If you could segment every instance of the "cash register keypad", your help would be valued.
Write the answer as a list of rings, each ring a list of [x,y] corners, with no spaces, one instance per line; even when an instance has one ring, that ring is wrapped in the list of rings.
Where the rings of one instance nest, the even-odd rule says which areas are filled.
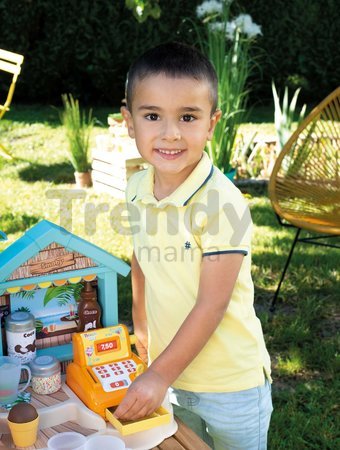
[[[129,375],[136,372],[136,364],[132,359],[102,365],[94,366],[93,365],[92,369],[98,380],[101,384],[105,392],[109,392],[117,390],[128,387],[131,383]]]

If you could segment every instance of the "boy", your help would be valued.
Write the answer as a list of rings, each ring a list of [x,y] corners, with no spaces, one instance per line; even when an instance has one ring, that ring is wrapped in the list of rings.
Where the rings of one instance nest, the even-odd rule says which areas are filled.
[[[138,353],[145,359],[149,358],[149,368],[129,388],[127,394],[115,414],[120,419],[133,420],[152,413],[162,402],[170,385],[178,403],[196,413],[204,419],[216,449],[265,449],[270,418],[272,409],[270,387],[270,360],[265,346],[261,327],[253,308],[253,286],[250,273],[250,243],[251,221],[248,209],[240,192],[210,161],[204,150],[207,140],[211,139],[221,113],[217,108],[217,80],[215,71],[209,61],[196,50],[178,43],[168,43],[147,51],[130,68],[127,84],[127,107],[123,112],[130,136],[135,138],[140,155],[151,165],[148,169],[132,176],[126,189],[130,223],[134,244],[132,263],[133,317],[134,331],[138,339]]]

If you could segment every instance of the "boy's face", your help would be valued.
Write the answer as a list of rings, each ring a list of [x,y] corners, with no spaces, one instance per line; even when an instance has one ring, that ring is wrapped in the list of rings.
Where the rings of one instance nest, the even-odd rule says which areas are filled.
[[[189,78],[171,78],[164,75],[153,75],[136,82],[133,95],[131,111],[125,111],[124,115],[127,122],[130,137],[135,138],[138,149],[142,157],[148,162],[154,166],[156,176],[166,178],[167,180],[182,183],[195,167],[201,158],[207,140],[211,139],[216,124],[220,116],[220,110],[211,116],[212,107],[209,82],[205,81],[199,81]]]

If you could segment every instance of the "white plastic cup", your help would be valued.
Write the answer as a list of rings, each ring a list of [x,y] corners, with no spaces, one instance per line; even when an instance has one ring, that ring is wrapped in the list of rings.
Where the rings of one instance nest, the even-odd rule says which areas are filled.
[[[51,437],[48,441],[48,449],[53,450],[85,450],[86,437],[79,433],[75,432],[63,432],[55,435]]]
[[[114,436],[108,435],[95,435],[88,438],[85,446],[85,450],[96,450],[100,449],[111,450],[126,450],[126,447],[124,441]]]

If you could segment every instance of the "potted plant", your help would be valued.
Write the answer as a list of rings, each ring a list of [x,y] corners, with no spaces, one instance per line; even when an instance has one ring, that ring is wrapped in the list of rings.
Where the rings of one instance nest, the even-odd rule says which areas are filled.
[[[90,110],[86,118],[85,112],[80,112],[79,101],[73,98],[72,94],[63,94],[62,98],[64,109],[60,115],[61,121],[65,128],[66,135],[68,142],[68,151],[70,160],[75,172],[75,176],[76,186],[80,188],[89,187],[92,185],[91,174],[90,170],[91,166],[89,154],[90,152],[90,136],[93,128],[94,122],[92,115],[92,110]]]
[[[219,106],[222,112],[221,118],[217,124],[212,140],[208,144],[207,151],[213,163],[229,176],[230,172],[235,173],[234,162],[235,142],[238,127],[244,120],[246,113],[246,106],[248,94],[246,84],[254,66],[249,51],[255,37],[261,33],[261,27],[253,22],[250,16],[246,14],[242,14],[230,21],[230,8],[232,0],[211,1],[207,0],[197,7],[197,17],[203,21],[204,27],[204,37],[199,33],[201,47],[215,67],[218,79],[218,90]]]

